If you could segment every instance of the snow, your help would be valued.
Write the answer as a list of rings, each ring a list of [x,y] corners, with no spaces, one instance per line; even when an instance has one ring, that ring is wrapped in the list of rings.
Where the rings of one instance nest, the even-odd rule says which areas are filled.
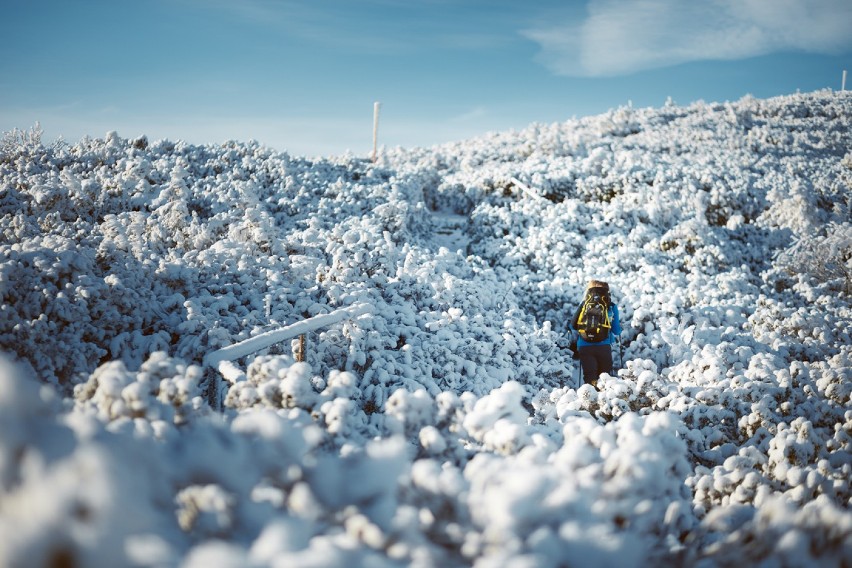
[[[852,95],[821,91],[775,98],[640,109],[627,106],[600,115],[429,148],[387,149],[376,162],[349,155],[310,160],[239,142],[207,146],[107,135],[70,144],[42,144],[37,132],[7,132],[0,148],[0,565],[221,566],[443,566],[846,565],[852,557],[852,236]],[[623,317],[618,371],[581,387],[566,327],[590,278],[608,280]],[[295,361],[291,341],[305,333],[307,360]]]

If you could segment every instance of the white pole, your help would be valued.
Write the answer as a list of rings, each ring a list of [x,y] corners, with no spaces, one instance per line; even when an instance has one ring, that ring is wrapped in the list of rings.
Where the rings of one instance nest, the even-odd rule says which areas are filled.
[[[842,85],[841,90],[844,91],[845,91],[846,80],[847,76],[847,70],[844,69],[842,75]]]
[[[375,163],[377,159],[377,150],[378,128],[379,114],[380,102],[374,102],[374,110],[373,133],[373,143],[372,162]]]

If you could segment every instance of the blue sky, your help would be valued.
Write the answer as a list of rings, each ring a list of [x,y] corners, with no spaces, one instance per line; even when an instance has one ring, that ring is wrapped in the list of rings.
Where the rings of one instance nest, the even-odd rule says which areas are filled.
[[[38,120],[47,140],[61,136],[71,143],[86,135],[101,137],[114,130],[127,139],[141,135],[203,144],[252,139],[292,155],[369,154],[372,148],[373,102],[382,102],[378,142],[387,146],[423,146],[465,139],[489,132],[523,128],[533,122],[551,123],[603,112],[631,102],[636,107],[661,107],[670,96],[677,104],[736,100],[748,94],[761,98],[827,88],[840,89],[843,68],[852,73],[852,3],[848,0],[590,0],[586,1],[426,0],[3,0],[0,45],[0,131],[31,128]]]

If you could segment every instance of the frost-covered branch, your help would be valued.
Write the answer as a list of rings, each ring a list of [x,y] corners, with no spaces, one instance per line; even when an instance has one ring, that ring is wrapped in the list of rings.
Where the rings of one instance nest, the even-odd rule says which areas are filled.
[[[825,235],[807,235],[799,238],[791,248],[779,255],[779,262],[791,273],[807,273],[821,282],[827,282],[836,279],[842,279],[844,292],[848,294],[852,291],[852,223],[833,223],[826,227]]]

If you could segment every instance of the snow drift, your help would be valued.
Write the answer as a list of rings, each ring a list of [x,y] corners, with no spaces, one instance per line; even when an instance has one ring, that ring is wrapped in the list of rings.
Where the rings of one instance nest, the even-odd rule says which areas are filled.
[[[376,164],[351,155],[312,161],[245,143],[205,146],[118,137],[43,145],[36,132],[8,132],[0,144],[0,351],[0,565],[219,566],[394,566],[725,565],[765,561],[773,565],[842,565],[852,557],[852,342],[850,338],[852,271],[852,95],[827,91],[769,99],[644,109],[621,107],[603,115],[430,148],[386,150]],[[588,278],[610,281],[625,327],[619,372],[601,379],[601,391],[579,386],[566,325]],[[218,413],[208,403],[211,386],[223,379],[201,363],[212,352],[318,315],[365,304],[371,307],[308,334],[306,361],[295,361],[287,341],[236,360]]]

